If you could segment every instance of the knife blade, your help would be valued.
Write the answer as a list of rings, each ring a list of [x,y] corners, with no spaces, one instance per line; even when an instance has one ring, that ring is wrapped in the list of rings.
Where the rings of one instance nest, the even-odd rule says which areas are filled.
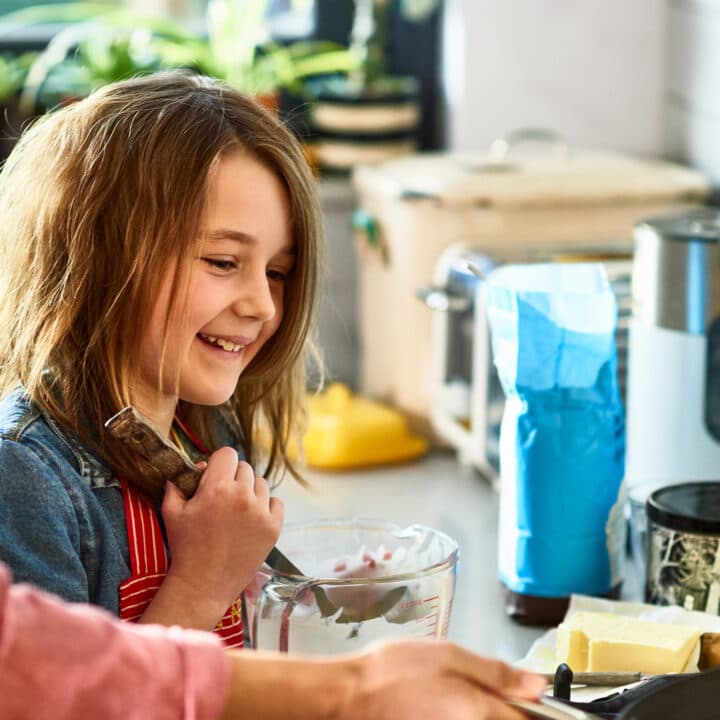
[[[553,699],[546,696],[541,696],[537,702],[534,702],[513,698],[505,700],[508,704],[521,710],[527,715],[532,718],[539,718],[542,720],[602,720],[597,716]]]

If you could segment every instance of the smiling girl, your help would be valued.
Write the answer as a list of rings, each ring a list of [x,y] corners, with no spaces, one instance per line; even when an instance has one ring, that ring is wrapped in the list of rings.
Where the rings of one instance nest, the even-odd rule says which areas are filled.
[[[227,87],[184,73],[169,73],[108,85],[86,99],[42,118],[21,138],[0,175],[0,393],[0,555],[19,581],[31,582],[66,599],[99,604],[126,619],[217,630],[231,646],[243,644],[238,598],[279,536],[284,508],[253,469],[270,478],[285,470],[300,479],[287,453],[288,441],[302,430],[305,352],[317,293],[321,232],[313,178],[294,138],[271,114]],[[133,405],[205,470],[197,493],[190,499],[106,433],[104,422],[126,405]],[[260,426],[271,429],[272,446],[262,457],[255,440]]]

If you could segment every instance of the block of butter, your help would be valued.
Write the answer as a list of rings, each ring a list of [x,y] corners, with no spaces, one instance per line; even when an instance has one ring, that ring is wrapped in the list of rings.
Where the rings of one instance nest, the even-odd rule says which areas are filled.
[[[650,622],[631,617],[599,612],[579,611],[558,626],[556,644],[556,659],[558,664],[565,663],[575,672],[638,672],[652,674],[679,672],[683,671],[692,653],[698,646],[701,630],[692,626]]]

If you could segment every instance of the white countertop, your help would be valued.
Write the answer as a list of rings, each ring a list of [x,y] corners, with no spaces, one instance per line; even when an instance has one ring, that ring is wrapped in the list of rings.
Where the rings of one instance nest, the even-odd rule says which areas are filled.
[[[421,460],[407,464],[344,472],[307,472],[312,489],[306,490],[288,478],[275,493],[285,501],[286,522],[301,522],[326,518],[366,517],[387,520],[402,526],[418,523],[439,529],[456,540],[460,549],[456,591],[448,638],[476,652],[514,662],[523,657],[535,639],[545,632],[545,628],[535,628],[519,625],[505,615],[502,590],[497,575],[497,516],[498,496],[489,483],[475,471],[459,466],[454,453],[435,451]],[[640,600],[640,581],[632,574],[633,566],[629,563],[623,590],[623,598]]]
[[[524,656],[532,643],[545,630],[520,626],[505,616],[501,586],[497,577],[497,495],[486,480],[474,471],[460,467],[452,453],[433,452],[425,458],[413,463],[361,471],[333,472],[310,471],[306,475],[312,486],[309,492],[290,479],[285,480],[275,493],[285,501],[286,522],[300,522],[324,518],[367,517],[391,521],[402,526],[418,523],[439,529],[457,540],[460,550],[456,590],[448,637],[474,651],[513,662]]]

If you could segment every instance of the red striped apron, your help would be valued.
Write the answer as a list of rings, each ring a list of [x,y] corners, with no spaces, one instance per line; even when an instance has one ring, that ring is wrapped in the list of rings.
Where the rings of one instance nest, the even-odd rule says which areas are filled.
[[[131,566],[131,576],[122,582],[119,587],[120,618],[127,621],[137,621],[144,613],[167,574],[169,562],[156,509],[147,498],[122,477],[120,481],[124,504],[126,527]],[[226,647],[243,647],[243,629],[241,603],[239,595],[213,630],[221,637]],[[209,454],[198,440],[178,421],[181,428],[201,452]]]

